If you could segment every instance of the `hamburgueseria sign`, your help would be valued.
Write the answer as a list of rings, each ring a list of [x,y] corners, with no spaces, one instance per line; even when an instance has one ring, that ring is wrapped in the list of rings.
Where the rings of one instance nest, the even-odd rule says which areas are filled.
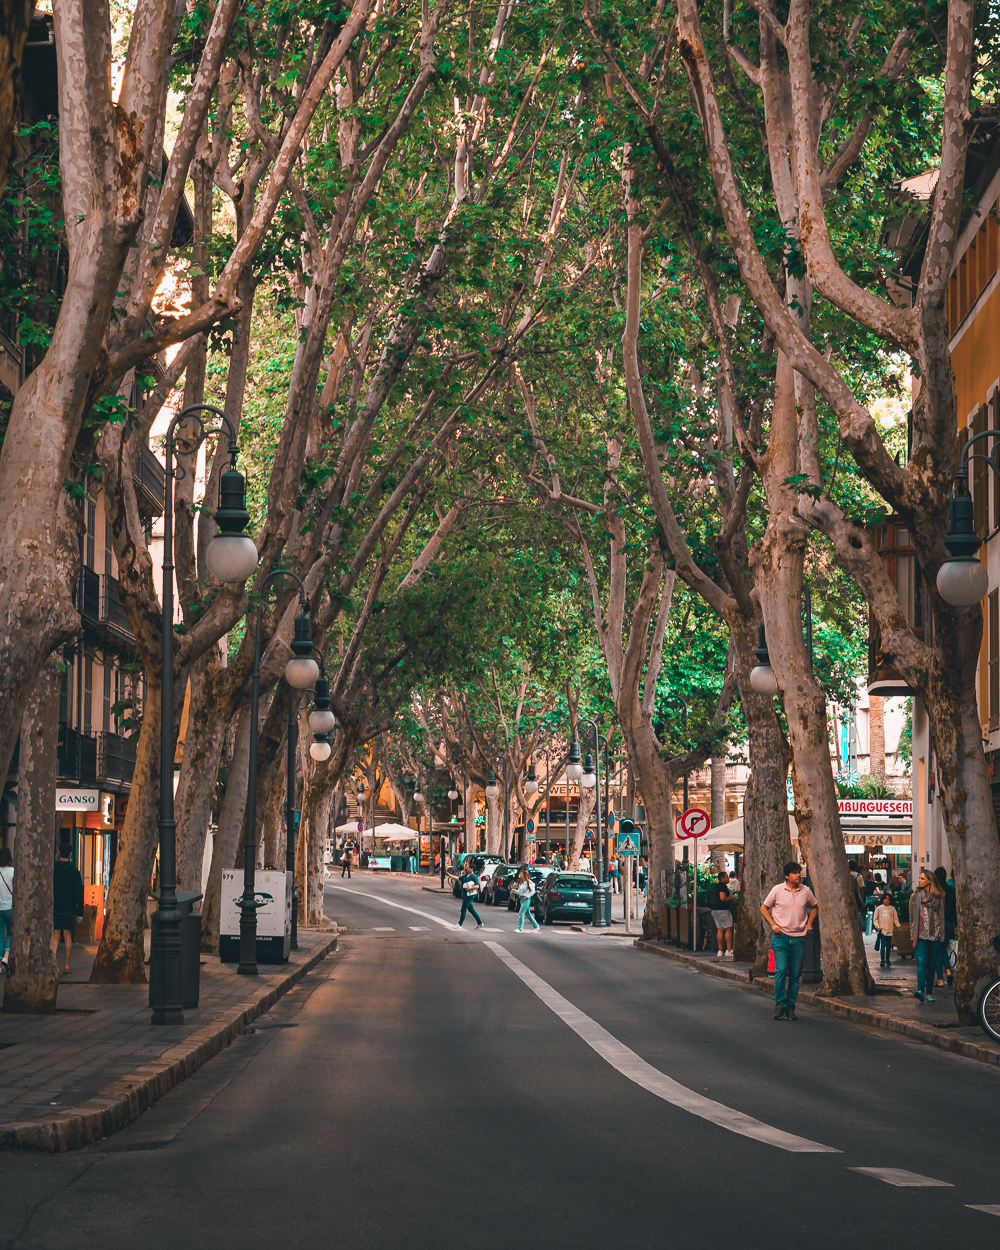
[[[899,817],[912,818],[912,801],[896,799],[840,799],[838,803],[838,811],[840,815]]]

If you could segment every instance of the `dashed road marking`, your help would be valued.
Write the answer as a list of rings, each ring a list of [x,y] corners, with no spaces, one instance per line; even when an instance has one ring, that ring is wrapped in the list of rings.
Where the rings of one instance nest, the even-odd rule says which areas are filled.
[[[968,1209],[972,1209],[996,1216],[1000,1216],[1000,1204],[989,1204],[981,1205],[967,1204]]]
[[[379,932],[395,932],[395,929],[391,927],[374,927],[372,931]]]
[[[928,1177],[902,1169],[894,1168],[862,1167],[854,1167],[847,1169],[858,1173],[871,1176],[895,1187],[954,1187],[951,1183]]]
[[[426,911],[398,903],[390,899],[369,892],[327,883],[326,889],[337,890],[356,896],[360,896],[374,899],[388,906],[420,916],[448,929],[453,929],[457,927],[453,922],[444,920]]]
[[[409,926],[410,930],[416,932],[426,932],[429,930],[425,927],[417,926]]]
[[[503,947],[493,941],[485,941],[486,945],[569,1027],[600,1056],[625,1077],[663,1100],[729,1131],[791,1152],[802,1153],[842,1153],[837,1149],[783,1131],[694,1092],[659,1071],[610,1034],[594,1020],[578,1009]]]

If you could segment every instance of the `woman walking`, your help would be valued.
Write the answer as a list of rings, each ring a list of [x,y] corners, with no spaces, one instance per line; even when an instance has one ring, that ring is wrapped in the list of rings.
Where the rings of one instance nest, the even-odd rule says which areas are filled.
[[[11,850],[3,847],[0,851],[0,939],[2,939],[2,957],[0,963],[5,970],[7,968],[9,956],[12,912],[13,865]]]
[[[517,931],[523,931],[523,924],[526,916],[529,920],[534,930],[538,930],[539,926],[531,912],[531,900],[535,892],[535,886],[527,869],[522,869],[519,875],[518,882],[515,892],[520,899],[520,911]]]
[[[945,892],[938,880],[931,872],[922,869],[919,873],[917,888],[911,895],[909,905],[911,933],[914,939],[917,967],[917,988],[913,995],[922,1001],[935,1002],[933,991],[938,952],[944,937],[944,908]]]
[[[890,894],[885,893],[874,913],[873,920],[874,926],[877,932],[876,943],[876,948],[880,953],[880,967],[891,967],[891,949],[895,929],[899,927],[900,922]]]
[[[474,906],[474,902],[480,887],[479,875],[473,869],[471,859],[467,859],[458,878],[459,883],[462,893],[462,903],[459,922],[459,927],[463,927],[467,912],[477,921],[477,928],[485,927]],[[448,874],[454,878],[454,873]]]

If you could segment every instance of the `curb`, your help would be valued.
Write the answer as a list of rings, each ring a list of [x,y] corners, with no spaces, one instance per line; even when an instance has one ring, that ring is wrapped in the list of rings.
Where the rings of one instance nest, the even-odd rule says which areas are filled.
[[[0,1125],[0,1151],[65,1152],[100,1140],[132,1123],[152,1104],[222,1050],[256,1018],[265,1012],[338,946],[338,935],[334,934],[288,976],[228,1011],[150,1063],[145,1064],[108,1085],[92,1099],[51,1119],[14,1122]]]
[[[960,1037],[950,1036],[944,1031],[865,1008],[844,1003],[835,998],[820,996],[812,992],[799,990],[798,1002],[807,1004],[838,1018],[903,1035],[945,1051],[956,1054],[990,1065],[1000,1067],[1000,1050]],[[746,988],[766,992],[772,981],[752,981],[749,972],[735,968],[706,965],[692,956],[668,949],[648,940],[637,939],[634,944],[637,948],[691,967],[704,974],[736,982]]]

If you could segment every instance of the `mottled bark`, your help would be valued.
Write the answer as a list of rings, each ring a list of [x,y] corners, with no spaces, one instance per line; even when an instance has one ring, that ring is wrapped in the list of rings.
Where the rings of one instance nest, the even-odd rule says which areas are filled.
[[[885,728],[884,713],[884,697],[879,695],[869,695],[869,754],[871,775],[884,780],[886,768]]]
[[[250,710],[248,705],[242,709],[238,719],[234,751],[221,808],[207,887],[202,905],[202,950],[217,953],[219,940],[222,872],[235,867],[237,847],[242,838],[246,806],[249,756]]]
[[[29,24],[35,0],[0,0],[0,198],[6,186],[8,166],[13,150],[13,141],[19,118],[19,79],[24,46],[27,39]]]
[[[137,745],[137,755],[125,823],[120,835],[118,852],[108,894],[107,917],[90,979],[91,983],[145,983],[144,924],[158,839],[160,758],[160,686],[157,678],[148,674],[142,724]]]
[[[56,811],[55,794],[56,785],[60,659],[57,653],[49,658],[27,703],[21,726],[18,777],[17,833],[15,842],[10,963],[4,989],[3,1012],[48,1014],[55,1013],[58,981],[56,957],[51,944],[53,929],[53,874]]]
[[[596,806],[596,788],[585,789],[581,787],[579,793],[577,819],[573,828],[572,838],[569,857],[569,868],[579,869],[581,857],[583,851],[588,824]],[[591,851],[591,872],[595,867],[593,849]]]
[[[710,764],[710,819],[712,828],[726,823],[726,761],[725,756],[713,755]]]
[[[205,850],[216,792],[225,733],[230,720],[227,704],[214,697],[218,685],[206,671],[206,665],[215,665],[214,657],[204,656],[193,666],[190,679],[189,716],[184,741],[183,755],[175,797],[175,817],[177,824],[177,881],[179,889],[200,891]]]

